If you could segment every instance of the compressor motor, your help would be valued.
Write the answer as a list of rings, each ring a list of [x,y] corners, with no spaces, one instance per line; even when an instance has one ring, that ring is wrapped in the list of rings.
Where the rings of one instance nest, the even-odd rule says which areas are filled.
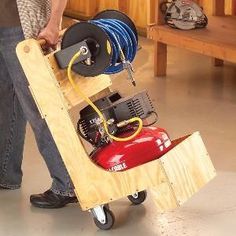
[[[153,125],[157,120],[157,114],[152,103],[147,91],[143,91],[131,96],[124,98],[121,97],[120,93],[115,92],[94,102],[94,103],[99,109],[101,111],[108,122],[109,127],[109,132],[114,135],[120,134],[131,130],[136,127],[127,124],[126,121],[134,117],[138,117],[144,120],[153,117],[153,121],[149,125]],[[84,109],[80,111],[80,118],[78,122],[77,128],[78,132],[86,141],[90,142],[93,146],[98,147],[102,146],[109,142],[108,136],[103,132],[103,129],[100,118],[90,105],[84,108]]]

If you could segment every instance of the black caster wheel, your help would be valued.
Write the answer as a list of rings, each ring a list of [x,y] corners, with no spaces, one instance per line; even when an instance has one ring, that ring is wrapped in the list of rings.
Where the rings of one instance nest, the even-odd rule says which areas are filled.
[[[106,221],[104,223],[100,222],[97,218],[94,218],[94,222],[97,227],[102,230],[108,230],[112,228],[114,224],[115,220],[115,217],[112,211],[105,205],[104,208],[104,212],[106,217]]]
[[[146,200],[147,194],[147,192],[145,191],[140,191],[142,192],[138,192],[132,195],[129,195],[128,198],[134,205],[138,205],[142,203]]]

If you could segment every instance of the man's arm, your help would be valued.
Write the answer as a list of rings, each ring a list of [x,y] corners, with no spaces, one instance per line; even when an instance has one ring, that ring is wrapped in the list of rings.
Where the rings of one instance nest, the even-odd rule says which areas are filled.
[[[66,6],[67,0],[51,0],[51,14],[50,19],[47,25],[41,32],[38,37],[40,39],[45,39],[48,45],[53,46],[54,46],[58,43],[59,39],[59,33],[60,29],[61,19],[63,15],[64,10]]]

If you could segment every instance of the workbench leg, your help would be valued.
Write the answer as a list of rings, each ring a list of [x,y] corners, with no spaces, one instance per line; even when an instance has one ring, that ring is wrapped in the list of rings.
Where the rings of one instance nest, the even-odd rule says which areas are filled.
[[[159,42],[155,42],[154,60],[154,76],[166,76],[167,64],[167,45]]]
[[[219,67],[224,65],[224,61],[220,59],[216,58],[213,58],[213,62],[214,66],[215,66]]]

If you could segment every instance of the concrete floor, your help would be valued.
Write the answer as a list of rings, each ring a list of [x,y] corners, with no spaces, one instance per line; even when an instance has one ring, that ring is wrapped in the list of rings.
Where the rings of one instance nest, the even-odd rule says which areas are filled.
[[[218,174],[216,178],[183,206],[174,211],[159,215],[149,196],[145,204],[135,207],[130,205],[129,201],[125,199],[112,203],[111,207],[117,219],[114,228],[108,232],[101,231],[96,228],[89,213],[81,211],[79,207],[73,205],[57,210],[44,210],[31,207],[29,203],[29,194],[42,192],[50,186],[50,179],[46,168],[37,150],[31,129],[28,127],[25,149],[24,166],[23,164],[24,176],[22,189],[15,191],[0,191],[0,235],[13,236],[41,236],[110,235],[151,235],[174,236],[178,235],[201,236],[221,236],[225,235],[230,236],[236,235],[235,219],[236,215],[236,154],[235,150],[236,132],[236,65],[227,63],[223,68],[212,67],[210,58],[173,48],[169,48],[168,69],[168,76],[164,78],[153,78],[153,48],[152,42],[145,39],[141,39],[142,50],[140,51],[134,64],[136,70],[137,88],[129,86],[124,74],[113,77],[114,89],[118,89],[125,95],[144,89],[148,89],[158,111],[160,118],[158,125],[167,129],[172,138],[179,137],[197,130],[201,132]]]

